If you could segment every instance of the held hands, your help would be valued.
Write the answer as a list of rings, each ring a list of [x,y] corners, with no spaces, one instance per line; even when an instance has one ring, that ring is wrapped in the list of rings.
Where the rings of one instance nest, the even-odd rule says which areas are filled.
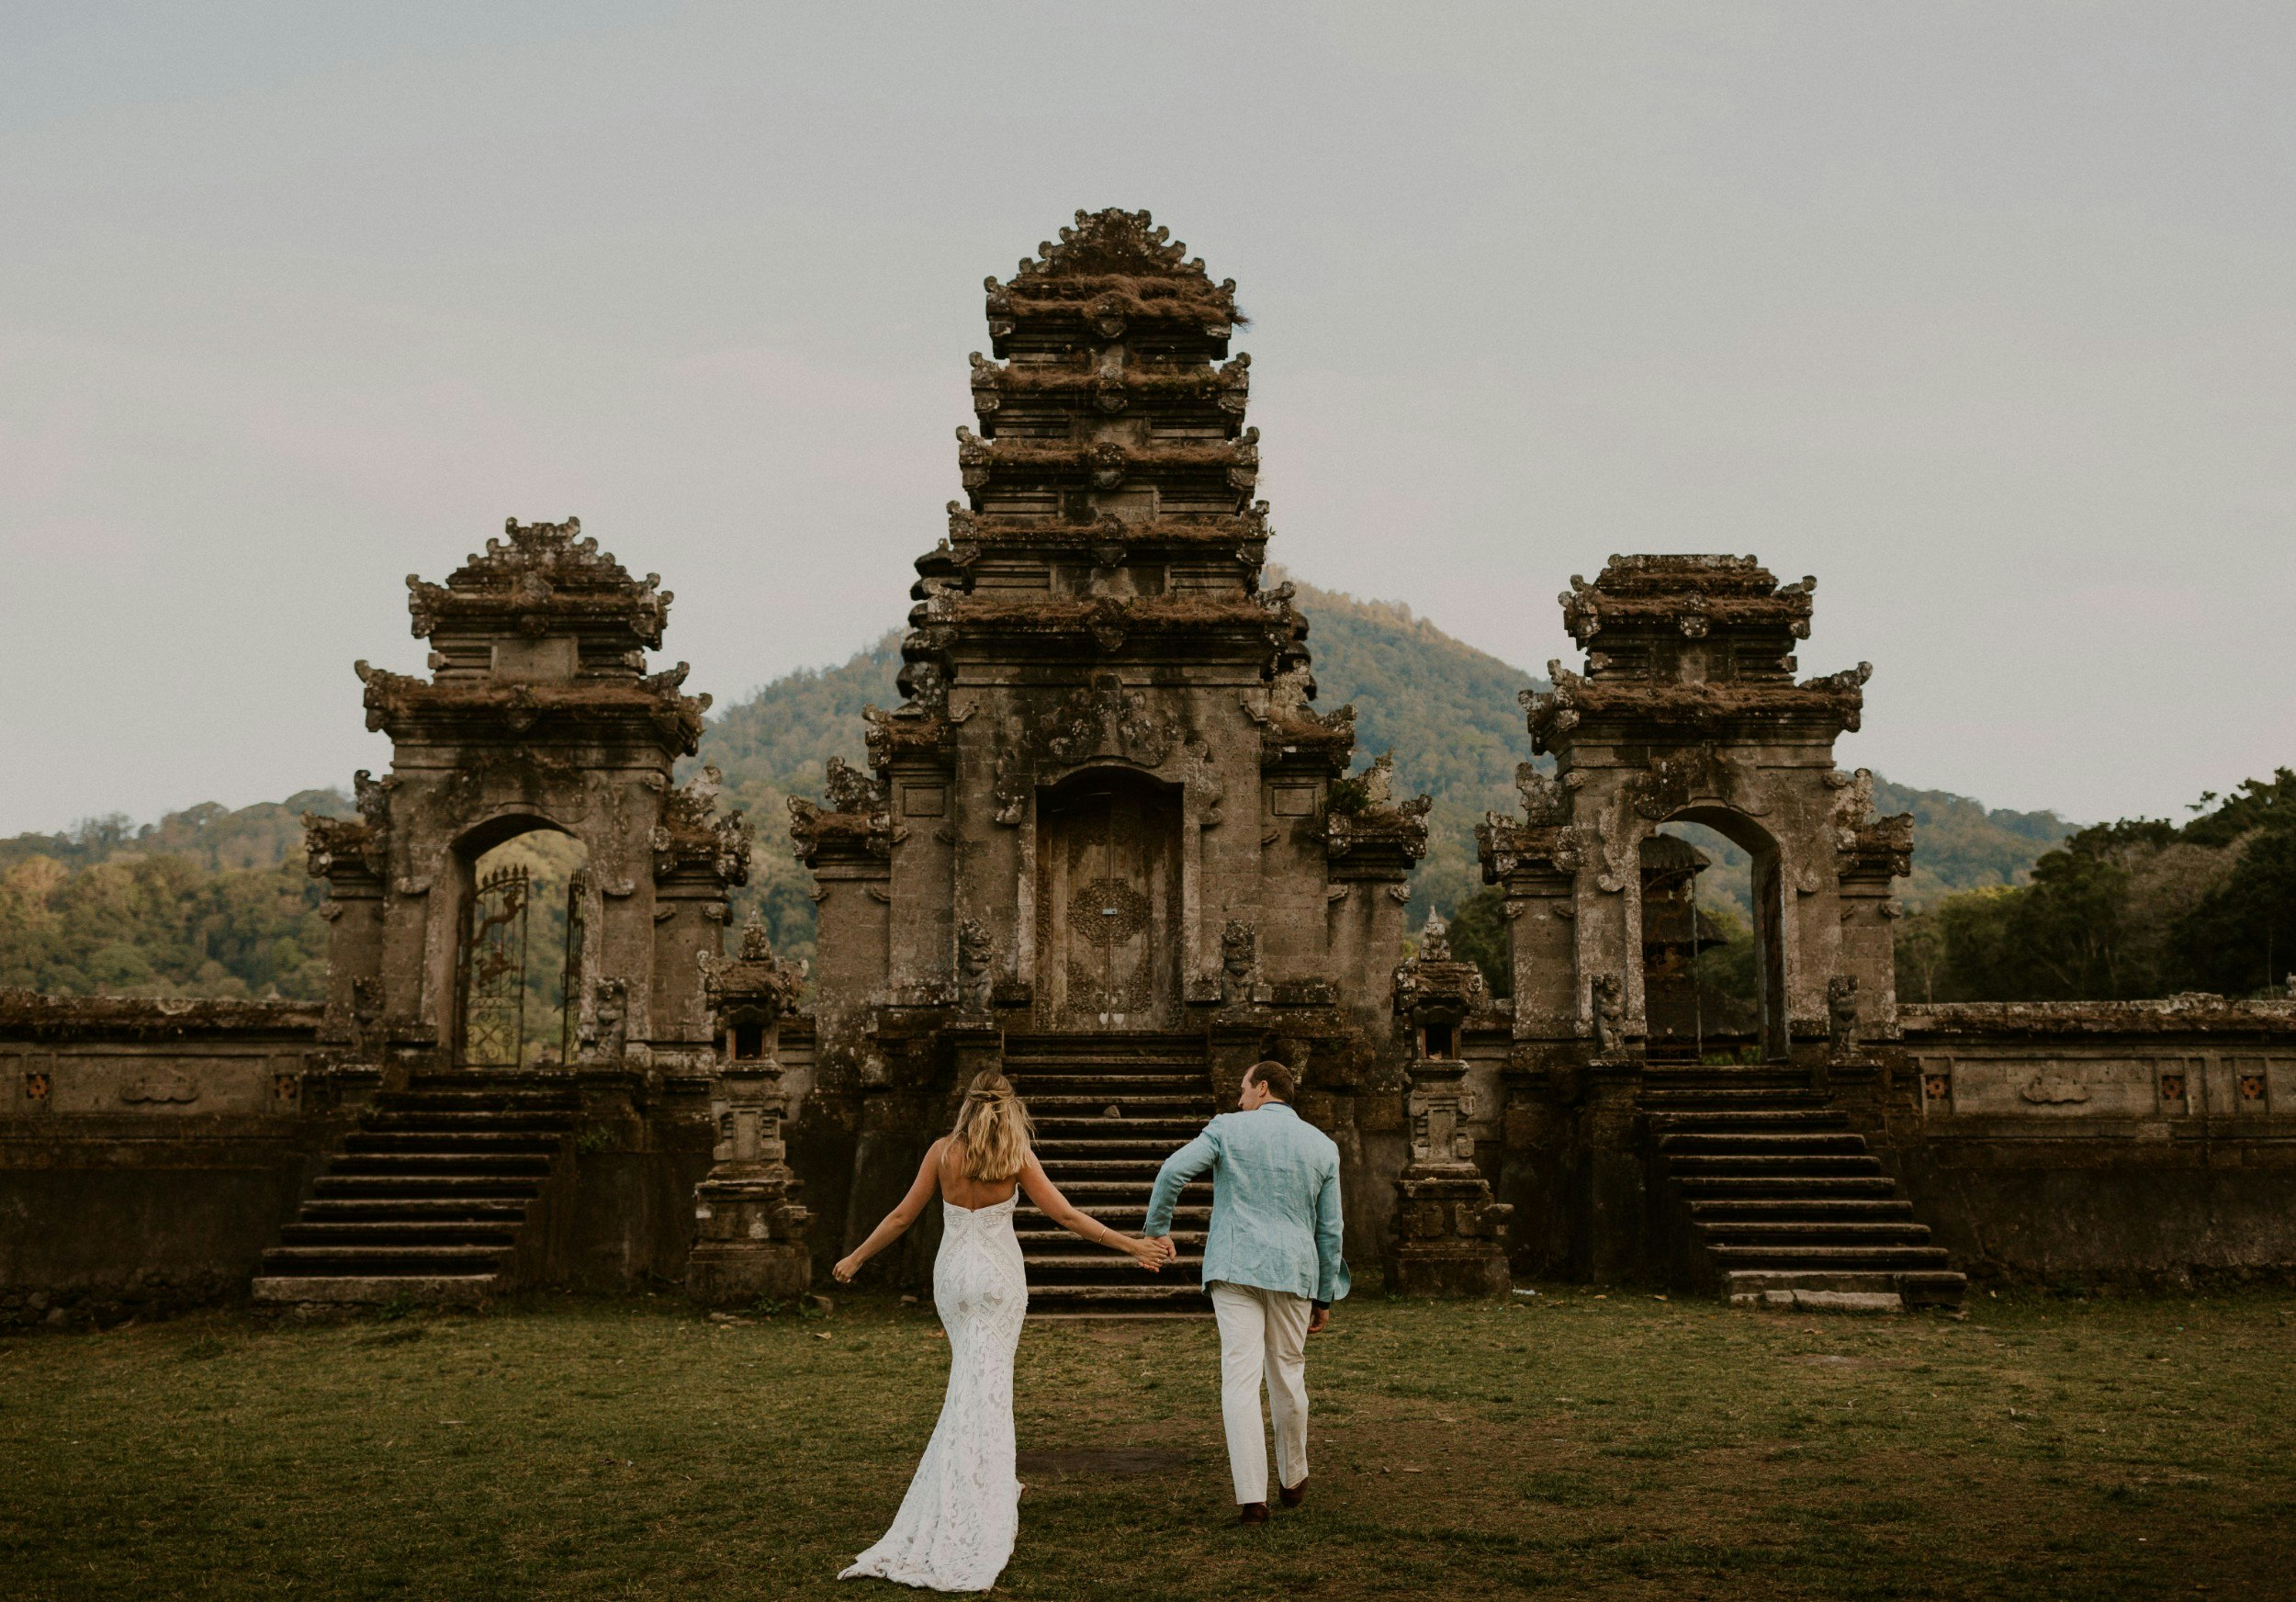
[[[1176,1259],[1176,1249],[1167,1235],[1166,1236],[1141,1236],[1141,1245],[1148,1248],[1148,1255],[1142,1257],[1142,1265],[1154,1270]]]
[[[834,1279],[840,1284],[851,1283],[863,1260],[857,1252],[840,1259],[834,1266],[832,1270]]]
[[[1148,1272],[1157,1272],[1170,1258],[1169,1242],[1156,1238],[1120,1235],[1115,1243]]]

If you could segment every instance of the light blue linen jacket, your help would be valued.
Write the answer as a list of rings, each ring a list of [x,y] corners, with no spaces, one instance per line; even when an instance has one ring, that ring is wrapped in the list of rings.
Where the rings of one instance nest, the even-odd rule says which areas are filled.
[[[1210,1169],[1213,1174],[1213,1206],[1203,1261],[1202,1282],[1221,1281],[1290,1292],[1327,1304],[1347,1295],[1351,1280],[1342,1255],[1342,1223],[1338,1149],[1333,1141],[1278,1100],[1254,1111],[1217,1115],[1198,1137],[1165,1161],[1157,1178],[1147,1212],[1144,1233],[1152,1237],[1168,1235],[1175,1205],[1185,1185]]]

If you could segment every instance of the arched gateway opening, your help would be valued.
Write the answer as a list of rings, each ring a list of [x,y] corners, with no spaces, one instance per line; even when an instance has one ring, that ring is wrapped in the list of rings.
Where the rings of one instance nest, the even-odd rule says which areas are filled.
[[[1735,873],[1725,872],[1723,884],[1708,884],[1721,853],[1701,850],[1682,833],[1664,829],[1643,840],[1638,852],[1642,904],[1642,999],[1648,1052],[1651,1058],[1695,1061],[1720,1055],[1773,1061],[1786,1056],[1789,1036],[1785,978],[1784,877],[1778,843],[1760,824],[1726,807],[1694,807],[1673,813],[1667,824],[1696,824],[1737,847],[1746,857],[1743,894],[1750,928],[1732,938],[1739,901]]]
[[[1180,791],[1131,770],[1096,769],[1073,776],[1039,795],[1037,809],[1037,904],[1040,910],[1038,964],[1047,1027],[1056,1030],[1165,1030],[1176,1026],[1180,1010]]]
[[[523,818],[497,820],[467,837],[456,853],[464,876],[456,953],[455,1063],[467,1068],[512,1069],[563,1065],[576,1055],[592,891],[586,848],[578,838],[543,820]]]

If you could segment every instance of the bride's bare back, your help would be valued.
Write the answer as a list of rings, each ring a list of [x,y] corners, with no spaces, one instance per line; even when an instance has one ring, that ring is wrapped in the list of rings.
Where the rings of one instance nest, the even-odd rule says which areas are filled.
[[[1124,1252],[1151,1272],[1158,1270],[1170,1256],[1168,1245],[1126,1235],[1090,1217],[1070,1203],[1053,1183],[1032,1151],[1028,1154],[1019,1179],[981,1182],[965,1172],[964,1147],[952,1136],[942,1136],[928,1150],[909,1191],[861,1245],[835,1266],[834,1276],[840,1282],[850,1282],[861,1265],[909,1228],[937,1191],[949,1203],[970,1210],[1000,1205],[1020,1189],[1049,1219],[1088,1241]]]
[[[935,1142],[929,1159],[937,1178],[940,1193],[948,1202],[972,1210],[998,1204],[1008,1199],[1020,1183],[1020,1177],[994,1181],[978,1180],[968,1175],[965,1145],[953,1136],[944,1136]]]

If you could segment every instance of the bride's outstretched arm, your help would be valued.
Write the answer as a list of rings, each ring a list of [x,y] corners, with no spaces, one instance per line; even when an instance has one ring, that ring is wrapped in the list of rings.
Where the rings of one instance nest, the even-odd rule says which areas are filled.
[[[1020,1182],[1033,1205],[1053,1221],[1086,1241],[1121,1251],[1153,1272],[1160,1269],[1166,1258],[1162,1244],[1125,1235],[1083,1213],[1066,1199],[1045,1172],[1034,1153],[1029,1154]]]
[[[938,1165],[946,1136],[934,1142],[923,1160],[915,1181],[904,1198],[855,1250],[834,1265],[833,1275],[839,1283],[850,1283],[861,1266],[904,1233],[914,1223],[938,1190]]]

